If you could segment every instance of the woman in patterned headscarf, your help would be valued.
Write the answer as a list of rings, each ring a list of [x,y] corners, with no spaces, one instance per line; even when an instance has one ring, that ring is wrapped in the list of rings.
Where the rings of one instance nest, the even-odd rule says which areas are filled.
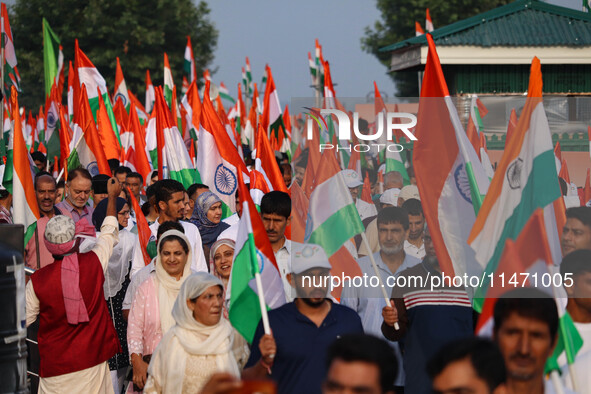
[[[191,217],[190,221],[198,227],[201,238],[205,256],[209,255],[210,248],[217,239],[220,233],[230,226],[222,221],[222,201],[217,195],[209,191],[207,191],[199,195],[196,201],[192,217]]]

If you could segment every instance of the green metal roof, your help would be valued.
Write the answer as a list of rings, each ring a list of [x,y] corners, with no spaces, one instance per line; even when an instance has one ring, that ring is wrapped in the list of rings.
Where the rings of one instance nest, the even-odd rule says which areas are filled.
[[[519,0],[514,2],[437,29],[431,33],[437,46],[443,46],[447,45],[496,46],[580,46],[591,45],[591,14],[542,2],[538,0]],[[393,51],[407,47],[427,44],[426,35],[415,37],[381,48],[380,51]]]

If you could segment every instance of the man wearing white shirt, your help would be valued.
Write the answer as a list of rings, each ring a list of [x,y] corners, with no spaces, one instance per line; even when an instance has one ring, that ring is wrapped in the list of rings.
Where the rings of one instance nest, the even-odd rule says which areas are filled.
[[[377,222],[379,249],[373,256],[382,281],[388,293],[391,294],[393,288],[389,285],[394,283],[388,277],[396,277],[399,273],[420,263],[420,260],[405,253],[403,246],[409,232],[408,214],[400,207],[389,207],[381,210],[377,217]],[[382,320],[381,310],[386,304],[380,287],[361,288],[347,285],[343,287],[341,298],[341,304],[349,307],[357,312],[361,319],[365,333],[384,338],[381,330]],[[363,274],[370,278],[376,276],[369,255],[357,260]],[[400,368],[393,385],[400,387],[404,386],[404,369]],[[389,342],[393,348],[400,366],[402,366],[402,356],[398,343]]]
[[[357,172],[350,169],[346,169],[341,171],[354,202],[359,214],[362,221],[367,218],[373,217],[377,215],[377,209],[373,203],[368,203],[359,198],[359,187],[363,185],[361,178]]]
[[[263,223],[272,247],[283,283],[287,302],[293,301],[294,297],[294,290],[286,276],[292,272],[290,259],[291,253],[291,241],[285,237],[285,231],[291,220],[291,199],[287,193],[279,191],[273,191],[264,195],[261,200],[260,207],[260,212]]]
[[[155,241],[160,224],[167,221],[178,221],[184,217],[184,204],[185,190],[181,183],[177,181],[169,179],[165,179],[157,182],[155,195],[159,216],[155,222],[150,226],[151,234],[150,241]],[[180,222],[184,229],[184,232],[191,243],[192,255],[191,267],[194,271],[208,272],[207,263],[203,251],[200,233],[194,224],[182,221]],[[130,275],[132,278],[138,270],[145,266],[140,244],[138,242],[134,249],[134,255]]]

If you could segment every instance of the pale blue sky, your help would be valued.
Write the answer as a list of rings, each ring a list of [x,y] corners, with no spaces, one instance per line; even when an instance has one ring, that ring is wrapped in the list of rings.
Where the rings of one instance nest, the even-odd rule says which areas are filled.
[[[374,0],[257,0],[249,1],[227,0],[209,0],[211,17],[219,31],[218,45],[212,67],[219,69],[212,79],[217,83],[223,81],[229,89],[232,95],[236,95],[237,85],[241,80],[241,68],[245,62],[245,55],[250,57],[254,82],[260,83],[265,64],[270,64],[281,101],[286,104],[294,97],[309,97],[314,95],[309,74],[307,54],[309,50],[314,56],[314,39],[318,38],[322,46],[325,59],[329,60],[337,97],[359,97],[373,91],[373,80],[377,82],[379,89],[392,97],[396,87],[386,73],[386,69],[374,56],[363,51],[360,42],[366,26],[372,26],[380,17]],[[581,0],[554,0],[550,3],[581,9]],[[438,21],[434,20],[435,28]]]

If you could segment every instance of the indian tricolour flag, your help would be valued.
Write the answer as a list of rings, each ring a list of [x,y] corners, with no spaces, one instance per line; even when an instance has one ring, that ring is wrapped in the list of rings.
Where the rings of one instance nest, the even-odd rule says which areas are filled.
[[[153,110],[155,98],[155,94],[154,87],[151,80],[149,70],[146,70],[145,85],[146,85],[145,100],[145,109],[148,114],[151,114]]]
[[[116,59],[116,66],[115,87],[115,91],[113,97],[113,105],[117,100],[121,100],[126,110],[129,111],[130,104],[130,100],[123,73],[120,64],[119,56]]]
[[[76,39],[75,46],[75,62],[74,66],[77,71],[79,86],[85,85],[88,98],[91,110],[94,115],[99,108],[98,94],[100,93],[105,101],[109,100],[106,83],[105,80],[90,60],[78,46],[78,42]]]
[[[234,104],[236,101],[230,94],[228,89],[223,82],[220,82],[219,89],[219,94],[221,98],[226,100],[229,101]]]
[[[172,74],[167,53],[164,53],[164,93],[165,101],[171,109],[172,101],[172,97],[174,85]]]
[[[54,84],[57,86],[59,82],[60,73],[63,66],[63,54],[60,45],[60,40],[50,27],[46,19],[42,18],[43,32],[43,54],[44,66],[45,88],[46,97],[51,95],[51,89]]]
[[[230,301],[229,306],[229,319],[232,324],[248,342],[252,343],[257,326],[265,310],[278,308],[285,303],[285,295],[283,285],[271,245],[260,217],[246,187],[240,175],[240,196],[243,206],[238,231],[230,279],[227,294]]]
[[[20,76],[17,67],[17,62],[9,19],[6,4],[2,2],[1,7],[1,19],[0,23],[1,27],[2,42],[2,46],[4,50],[4,59],[1,60],[4,62],[4,81],[5,91],[8,90],[11,85],[16,87],[17,91],[20,91]]]
[[[185,74],[189,77],[187,82],[191,83],[196,80],[196,65],[192,47],[190,36],[187,36],[187,42],[184,54],[184,58],[183,67]]]
[[[224,216],[229,215],[235,211],[235,195],[238,184],[238,171],[242,171],[247,180],[248,172],[244,163],[219,118],[209,97],[209,81],[206,81],[202,106],[200,128],[198,138],[197,168],[203,183],[209,186],[211,191],[218,195],[223,203]]]
[[[12,161],[7,163],[7,167],[12,164],[12,184],[5,184],[6,189],[13,195],[13,222],[19,224],[23,224],[26,230],[24,245],[26,245],[36,229],[36,222],[40,216],[35,194],[33,179],[33,174],[31,170],[31,161],[26,147],[21,128],[16,88],[12,85],[11,92],[11,97],[12,115],[14,120],[14,137],[10,139],[9,151],[12,147]]]
[[[181,135],[172,118],[165,104],[164,99],[160,89],[157,89],[156,100],[156,131],[157,135],[162,134],[164,143],[162,156],[164,172],[164,178],[169,178],[179,181],[186,188],[196,182],[196,173]]]
[[[409,185],[410,183],[409,177],[403,160],[401,154],[400,145],[395,144],[391,142],[388,142],[385,148],[385,165],[386,163],[385,172],[387,173],[393,171],[399,172],[402,176],[404,185]]]
[[[466,135],[450,97],[433,40],[430,34],[426,34],[429,46],[429,50],[422,85],[415,135],[413,162],[423,209],[431,234],[440,266],[447,275],[479,275],[483,270],[475,261],[474,252],[466,242],[475,219],[475,207],[482,195],[486,193],[488,185],[488,178],[480,166],[480,162]]]
[[[353,201],[334,155],[330,154],[324,154],[321,159],[316,178],[316,186],[310,196],[306,227],[305,242],[322,246],[327,256],[331,256],[339,250],[343,244],[356,235],[365,231],[357,210]]]
[[[486,273],[493,273],[497,268],[506,240],[517,238],[528,220],[537,208],[543,208],[547,234],[557,233],[557,217],[554,211],[553,202],[561,196],[557,176],[551,135],[542,100],[542,78],[540,60],[534,57],[531,66],[527,100],[515,130],[509,142],[506,146],[504,154],[492,180],[490,187],[469,237],[468,242],[476,253],[476,258]],[[551,244],[554,263],[560,262],[560,249],[558,244]],[[482,296],[488,287],[485,283],[476,294]],[[475,301],[475,307],[480,306]]]
[[[73,135],[69,148],[70,152],[67,162],[68,171],[81,166],[89,171],[92,176],[103,174],[107,175],[111,173],[107,158],[103,149],[98,132],[88,101],[87,91],[82,84],[79,106],[75,112],[75,116],[72,129]]]
[[[270,134],[275,134],[277,137],[280,130],[284,130],[285,127],[283,123],[282,112],[278,95],[270,67],[268,65],[266,68],[268,76],[268,80],[265,87],[262,122],[263,128]]]
[[[190,84],[189,88],[183,98],[181,104],[185,110],[186,116],[186,123],[189,135],[193,142],[197,141],[197,135],[199,131],[199,126],[201,114],[201,103],[198,91],[197,84],[195,81]]]
[[[51,90],[51,92],[46,101],[46,106],[45,108],[46,112],[45,116],[46,120],[46,125],[45,138],[48,158],[52,158],[60,155],[60,151],[59,128],[59,110],[61,101],[58,95],[57,85],[53,84]]]

